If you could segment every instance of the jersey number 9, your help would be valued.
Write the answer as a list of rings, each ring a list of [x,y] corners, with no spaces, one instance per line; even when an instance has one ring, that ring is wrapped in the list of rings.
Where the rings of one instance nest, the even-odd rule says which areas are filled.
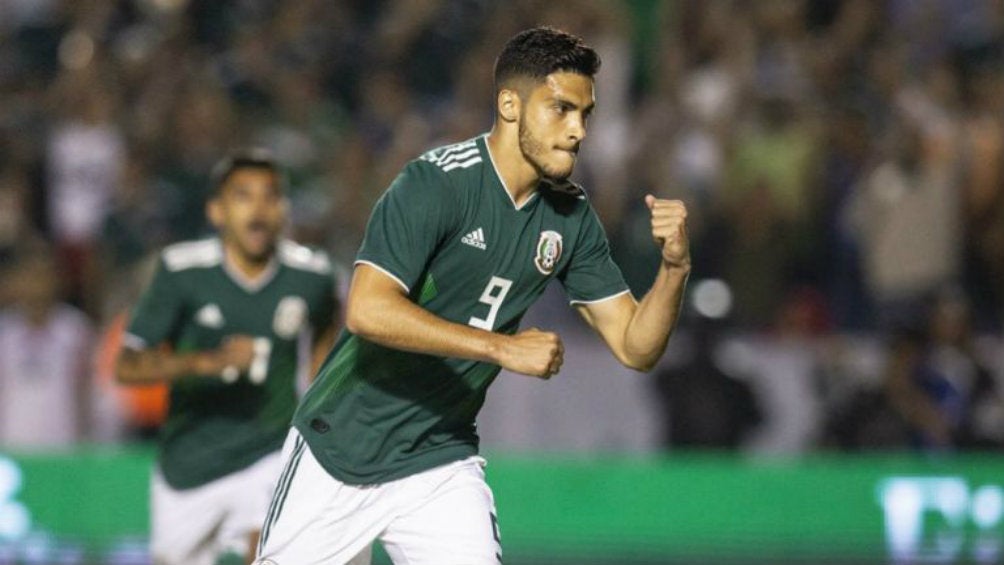
[[[512,285],[512,281],[498,276],[493,276],[486,287],[481,296],[479,302],[488,305],[489,309],[487,317],[483,319],[472,316],[469,320],[468,325],[489,331],[492,331],[500,308],[504,300]]]

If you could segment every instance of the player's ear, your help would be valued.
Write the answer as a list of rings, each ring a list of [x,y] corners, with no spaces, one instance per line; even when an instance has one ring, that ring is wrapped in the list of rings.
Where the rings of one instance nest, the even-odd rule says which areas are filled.
[[[284,221],[288,221],[290,211],[291,207],[291,203],[288,196],[283,196],[280,200],[280,208],[282,217]]]
[[[520,108],[521,102],[519,94],[515,89],[503,88],[499,92],[497,98],[497,111],[502,120],[506,122],[512,123],[516,122],[520,114]]]
[[[206,215],[212,225],[219,230],[223,225],[224,218],[221,201],[218,197],[214,196],[209,199],[206,204]]]

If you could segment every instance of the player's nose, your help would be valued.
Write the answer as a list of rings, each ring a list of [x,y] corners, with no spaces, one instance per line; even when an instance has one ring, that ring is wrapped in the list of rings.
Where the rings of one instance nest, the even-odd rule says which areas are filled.
[[[569,128],[568,126],[567,134],[570,140],[577,144],[586,138],[586,129],[584,121],[580,118],[574,118],[569,121]]]

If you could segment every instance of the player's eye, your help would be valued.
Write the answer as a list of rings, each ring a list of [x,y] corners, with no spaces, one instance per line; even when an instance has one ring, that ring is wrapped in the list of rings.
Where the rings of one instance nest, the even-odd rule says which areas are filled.
[[[266,187],[264,193],[265,201],[266,199],[269,203],[280,200],[282,198],[282,194],[278,186],[273,183],[269,183]]]

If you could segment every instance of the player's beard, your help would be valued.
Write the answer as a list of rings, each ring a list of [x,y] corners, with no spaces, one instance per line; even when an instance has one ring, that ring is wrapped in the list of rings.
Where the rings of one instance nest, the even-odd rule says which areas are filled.
[[[263,264],[268,263],[272,258],[275,253],[276,247],[274,243],[271,243],[263,249],[251,249],[246,246],[242,246],[241,252],[245,259],[248,263]]]
[[[277,241],[277,237],[273,229],[266,225],[259,225],[258,228],[262,231],[261,235],[265,241],[254,242],[242,237],[236,230],[231,232],[231,241],[233,241],[237,252],[240,253],[244,261],[257,264],[263,264],[270,261],[275,252]],[[246,226],[245,231],[249,231],[250,226]]]
[[[571,175],[573,167],[569,166],[566,170],[556,170],[545,163],[544,158],[548,151],[544,143],[534,136],[530,130],[526,125],[525,117],[521,116],[518,130],[519,144],[520,150],[523,156],[535,169],[541,177],[558,182],[564,181]]]

